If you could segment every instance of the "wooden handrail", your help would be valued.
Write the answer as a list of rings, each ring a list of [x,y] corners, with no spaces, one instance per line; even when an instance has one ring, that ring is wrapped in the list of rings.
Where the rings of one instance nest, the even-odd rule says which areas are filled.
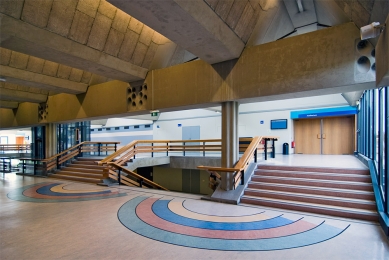
[[[113,167],[126,173],[127,174],[132,176],[139,180],[143,180],[141,181],[143,182],[155,188],[156,188],[168,191],[166,188],[152,181],[151,181],[144,177],[123,167],[119,165],[114,162],[109,162],[108,165]]]
[[[133,141],[119,149],[118,151],[98,162],[99,165],[116,165],[121,167],[125,163],[136,156],[137,154],[146,153],[169,152],[190,152],[197,151],[205,153],[211,151],[221,151],[221,143],[222,139],[208,139],[204,140],[198,139],[200,140],[141,140]],[[279,137],[271,136],[260,136],[262,137],[246,138],[239,138],[240,146],[245,151],[243,155],[234,167],[229,168],[227,167],[220,167],[198,166],[197,168],[215,172],[230,172],[234,173],[234,181],[233,186],[236,187],[241,179],[243,180],[243,174],[255,152],[259,150],[259,145],[262,140],[275,139]],[[216,142],[220,144],[209,144]]]
[[[231,168],[227,167],[220,167],[202,166],[198,166],[197,168],[209,171],[210,172],[227,172],[234,173],[233,184],[234,189],[236,188],[239,183],[239,181],[243,180],[244,175],[244,172],[248,166],[250,161],[254,154],[258,149],[259,144],[265,139],[278,139],[278,137],[274,136],[259,136],[261,137],[256,137],[252,138],[250,143],[243,155],[235,165],[235,166]],[[250,138],[246,138],[246,142],[250,140]]]
[[[186,151],[190,152],[195,151],[205,152],[214,151],[221,151],[221,145],[208,144],[210,143],[221,142],[221,139],[202,139],[198,140],[136,140],[124,146],[114,153],[100,161],[97,163],[100,165],[108,164],[109,162],[118,161],[121,166],[124,162],[132,157],[137,154],[144,153],[169,152]],[[189,143],[202,143],[204,144],[192,145],[183,145]],[[151,144],[151,146],[145,146],[141,144]],[[155,144],[164,144],[162,145],[153,145]],[[177,144],[183,144],[181,145],[175,145]]]

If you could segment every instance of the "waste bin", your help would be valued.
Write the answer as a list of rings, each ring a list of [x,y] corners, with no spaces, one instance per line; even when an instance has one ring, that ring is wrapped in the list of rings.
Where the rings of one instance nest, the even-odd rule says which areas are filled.
[[[288,155],[289,153],[289,144],[288,143],[284,143],[283,146],[283,155]]]

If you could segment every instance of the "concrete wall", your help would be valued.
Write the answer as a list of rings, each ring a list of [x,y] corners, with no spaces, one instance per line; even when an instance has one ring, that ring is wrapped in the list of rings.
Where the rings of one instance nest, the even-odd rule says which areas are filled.
[[[196,194],[203,194],[205,195],[212,194],[213,191],[208,187],[209,179],[209,175],[206,171],[194,170],[182,169],[163,167],[153,167],[153,181],[168,189],[172,191],[185,192],[190,193],[189,188],[193,191],[197,191]],[[195,180],[192,178],[196,178]]]

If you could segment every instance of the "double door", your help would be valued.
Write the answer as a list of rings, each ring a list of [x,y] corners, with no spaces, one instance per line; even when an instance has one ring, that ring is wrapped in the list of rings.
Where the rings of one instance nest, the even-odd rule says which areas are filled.
[[[355,116],[349,116],[347,117],[334,117],[310,119],[304,119],[294,120],[295,153],[306,154],[321,154],[330,155],[353,154],[355,146]]]

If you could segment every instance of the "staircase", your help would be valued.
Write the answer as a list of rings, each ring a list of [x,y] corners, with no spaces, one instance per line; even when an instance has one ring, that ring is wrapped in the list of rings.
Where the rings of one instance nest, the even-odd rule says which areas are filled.
[[[75,181],[85,182],[92,183],[101,183],[103,179],[103,169],[106,167],[97,165],[96,161],[102,160],[100,159],[84,157],[79,157],[74,161],[70,164],[62,168],[54,174],[53,174],[48,177],[53,178],[57,178]]]
[[[373,189],[369,170],[357,169],[323,168],[259,165],[258,166],[241,199],[241,203],[253,204],[256,205],[328,215],[373,221],[378,221],[378,217]]]

